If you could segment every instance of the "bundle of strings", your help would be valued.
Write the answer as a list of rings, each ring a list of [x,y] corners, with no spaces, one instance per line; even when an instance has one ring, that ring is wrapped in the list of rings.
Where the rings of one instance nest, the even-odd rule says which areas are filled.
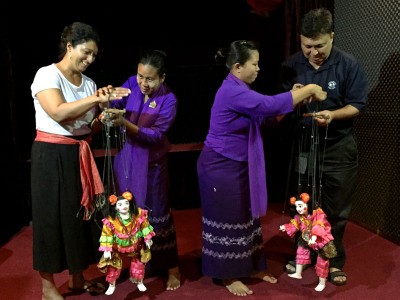
[[[315,111],[311,117],[309,127],[302,124],[301,132],[299,136],[299,146],[298,151],[299,155],[298,162],[298,193],[300,194],[305,190],[309,191],[311,198],[312,210],[322,205],[322,174],[325,156],[325,152],[328,129],[328,124],[325,128],[319,126],[317,121],[313,118],[317,117]],[[320,139],[320,130],[325,129],[324,142],[321,148]],[[305,182],[302,179],[302,174],[301,169],[306,176],[306,187],[304,186]]]
[[[106,195],[112,195],[118,192],[116,188],[113,167],[113,154],[121,150],[126,140],[126,127],[114,127],[112,123],[109,118],[110,114],[117,114],[123,117],[125,113],[125,109],[122,110],[106,108],[104,112],[105,116],[103,122],[105,138],[105,152],[103,170],[102,181],[104,185]],[[108,201],[101,201],[103,215],[108,217],[109,213],[109,205]],[[114,139],[114,142],[111,141]]]

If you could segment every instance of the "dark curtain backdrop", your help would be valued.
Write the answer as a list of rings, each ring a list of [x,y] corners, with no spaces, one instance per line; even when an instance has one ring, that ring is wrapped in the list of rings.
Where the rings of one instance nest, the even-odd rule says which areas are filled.
[[[8,239],[22,227],[28,225],[30,220],[30,209],[27,200],[29,198],[27,186],[27,173],[24,167],[26,164],[21,154],[21,149],[20,140],[18,134],[18,126],[22,126],[18,121],[16,106],[17,99],[15,93],[16,88],[12,65],[12,57],[9,45],[2,33],[0,38],[1,46],[1,57],[0,80],[4,85],[0,85],[4,87],[2,101],[2,133],[1,137],[2,143],[2,155],[0,159],[0,169],[3,173],[0,183],[0,188],[2,195],[0,202],[2,214],[0,221],[0,244]]]

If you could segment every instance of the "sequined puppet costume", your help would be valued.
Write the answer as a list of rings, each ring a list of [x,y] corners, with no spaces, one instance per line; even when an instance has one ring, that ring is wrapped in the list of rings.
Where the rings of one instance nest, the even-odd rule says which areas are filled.
[[[122,196],[110,195],[109,200],[113,208],[109,216],[102,220],[103,224],[102,233],[101,233],[99,250],[104,252],[97,266],[102,272],[106,273],[106,281],[110,284],[105,294],[110,295],[114,293],[116,286],[116,281],[120,276],[122,268],[122,257],[131,257],[131,261],[129,269],[130,273],[130,280],[137,284],[138,289],[143,292],[147,289],[143,283],[143,279],[145,274],[145,264],[151,259],[150,248],[152,244],[152,238],[155,234],[153,229],[148,220],[148,211],[135,206],[132,193],[128,192],[124,192]]]
[[[301,279],[302,277],[303,266],[311,263],[310,255],[312,250],[316,250],[318,254],[315,269],[319,279],[319,283],[315,288],[316,291],[322,291],[325,287],[329,271],[329,259],[335,256],[336,250],[332,242],[334,238],[331,233],[331,226],[325,214],[321,208],[314,209],[311,215],[310,213],[309,215],[308,204],[310,197],[307,193],[301,193],[300,198],[292,197],[290,199],[290,203],[296,206],[297,213],[289,223],[280,226],[280,230],[287,233],[290,237],[294,237],[297,232],[301,232],[301,237],[298,238],[298,245],[296,253],[296,272],[292,274],[288,274],[289,277]]]

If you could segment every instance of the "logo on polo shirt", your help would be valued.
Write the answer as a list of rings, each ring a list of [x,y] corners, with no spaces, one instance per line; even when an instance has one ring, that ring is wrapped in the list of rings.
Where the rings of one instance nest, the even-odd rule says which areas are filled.
[[[336,82],[334,81],[330,81],[328,84],[328,89],[332,90],[336,88]]]

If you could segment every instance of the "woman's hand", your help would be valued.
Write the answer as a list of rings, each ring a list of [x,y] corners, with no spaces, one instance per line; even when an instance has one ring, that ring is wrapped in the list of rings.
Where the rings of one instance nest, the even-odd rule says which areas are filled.
[[[294,84],[291,90],[294,91],[298,89],[303,87],[304,85],[299,83],[295,83],[297,84]]]
[[[98,89],[95,94],[98,98],[100,104],[109,102],[110,101],[122,99],[123,97],[128,96],[131,92],[131,90],[127,88],[121,87],[114,87],[111,85],[106,86],[108,87],[103,87]]]
[[[327,97],[327,92],[323,91],[321,87],[319,85],[313,84],[308,84],[304,86],[300,84],[295,84],[292,89],[291,91],[293,98],[293,102],[294,106],[295,106],[302,103],[305,104],[309,103],[312,101],[322,101],[326,99]]]
[[[323,90],[321,86],[313,84],[311,84],[312,86],[312,93],[311,100],[323,101],[324,100],[327,98],[327,92]]]
[[[125,109],[121,110],[112,108],[110,109],[106,108],[101,114],[99,118],[102,123],[111,127],[116,127],[123,126],[125,121],[125,117],[124,116],[126,111]]]

